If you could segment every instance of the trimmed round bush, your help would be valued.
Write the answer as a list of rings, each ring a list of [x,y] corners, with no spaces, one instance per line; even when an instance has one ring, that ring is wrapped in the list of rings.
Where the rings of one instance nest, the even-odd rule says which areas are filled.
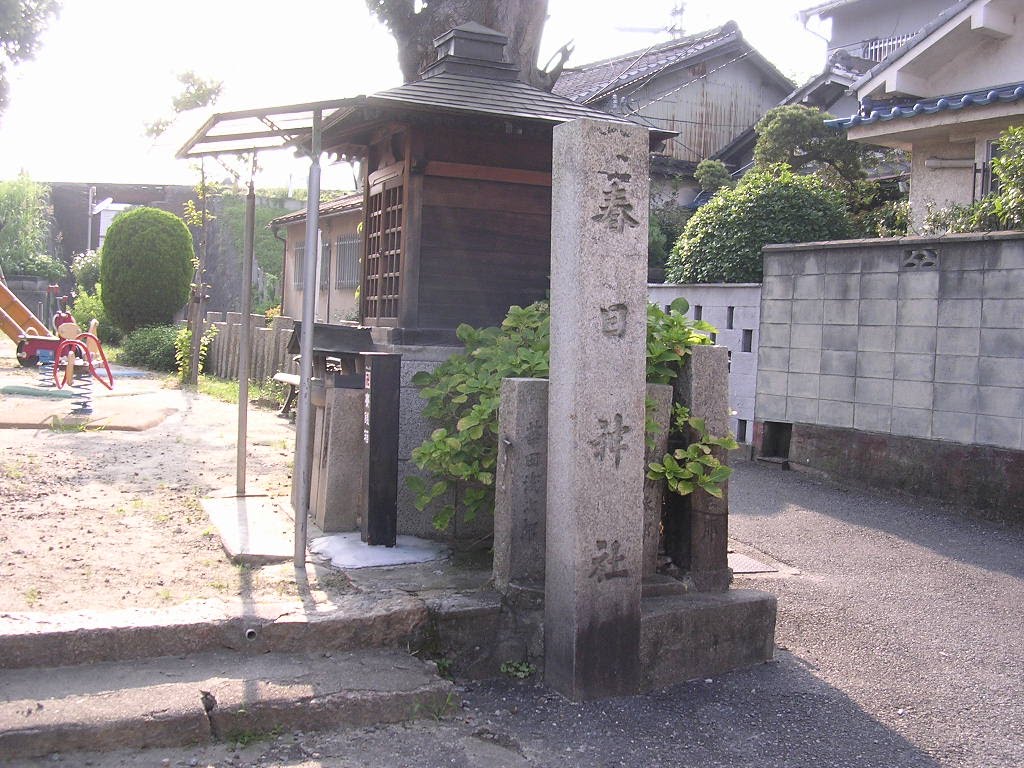
[[[175,341],[178,335],[178,328],[171,325],[141,327],[128,334],[123,341],[119,362],[123,364],[145,368],[152,371],[173,372],[177,370]]]
[[[188,300],[193,271],[193,248],[191,234],[182,219],[168,212],[153,208],[140,207],[121,214],[115,218],[106,234],[100,258],[100,281],[103,287],[102,300],[110,319],[127,334],[138,327],[169,324],[174,315]]]
[[[666,272],[667,280],[680,283],[741,282],[762,282],[761,249],[765,244],[806,242],[847,238],[850,233],[850,222],[841,194],[827,186],[815,175],[795,175],[785,164],[749,172],[735,189],[723,188],[691,217],[668,258]]]

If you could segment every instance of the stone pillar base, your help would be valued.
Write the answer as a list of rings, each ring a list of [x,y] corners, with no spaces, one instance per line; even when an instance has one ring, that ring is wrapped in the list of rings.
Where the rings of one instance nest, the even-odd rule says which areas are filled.
[[[721,594],[696,593],[645,598],[641,607],[641,634],[640,645],[642,690],[652,690],[695,679],[702,679],[765,662],[773,658],[776,617],[776,597],[760,591],[735,589]]]

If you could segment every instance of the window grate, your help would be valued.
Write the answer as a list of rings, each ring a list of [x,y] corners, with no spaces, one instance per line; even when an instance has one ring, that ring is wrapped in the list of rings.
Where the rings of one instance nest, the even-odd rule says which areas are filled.
[[[369,196],[366,221],[367,235],[366,241],[365,272],[363,287],[363,318],[369,320],[394,320],[398,318],[400,290],[403,211],[403,188],[399,180]]]
[[[295,245],[293,251],[292,276],[293,287],[297,290],[302,290],[303,286],[304,264],[304,243]]]
[[[360,275],[360,263],[362,248],[362,238],[355,234],[338,237],[335,246],[336,259],[335,274],[335,288],[342,289],[354,288],[359,285]]]

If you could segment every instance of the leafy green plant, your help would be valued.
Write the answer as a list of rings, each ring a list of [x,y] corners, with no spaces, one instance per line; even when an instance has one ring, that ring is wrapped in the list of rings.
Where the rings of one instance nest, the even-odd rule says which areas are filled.
[[[5,275],[34,275],[55,279],[44,271],[52,266],[51,262],[39,262],[37,255],[46,249],[49,188],[31,180],[25,173],[14,179],[0,182],[0,267]],[[0,75],[0,108],[3,100],[2,75]]]
[[[96,286],[100,279],[100,255],[98,251],[89,250],[83,253],[76,254],[71,262],[71,272],[78,287],[89,292],[94,292]]]
[[[43,278],[51,282],[56,282],[64,279],[67,274],[67,270],[62,262],[50,255],[39,253],[27,253],[11,257],[3,266],[5,276],[22,275]]]
[[[440,425],[411,455],[416,465],[432,475],[430,480],[413,476],[406,480],[414,494],[416,507],[422,511],[441,497],[454,498],[434,514],[433,524],[439,530],[448,529],[459,506],[468,522],[483,510],[493,510],[494,481],[498,444],[498,414],[501,380],[507,377],[547,378],[549,358],[549,308],[546,301],[524,307],[512,306],[500,328],[475,329],[464,324],[456,331],[466,350],[448,359],[432,372],[418,372],[412,380],[427,403],[423,414]],[[688,302],[680,298],[673,302],[667,311],[650,304],[648,308],[647,356],[647,380],[653,383],[670,383],[677,374],[678,367],[693,346],[711,343],[712,325],[687,318]]]
[[[529,678],[535,674],[537,669],[534,664],[524,661],[504,661],[500,667],[500,672],[505,675],[513,679],[524,680]]]
[[[675,431],[681,432],[689,428],[696,437],[686,448],[679,448],[664,456],[661,462],[653,462],[648,465],[647,479],[665,481],[670,491],[682,495],[687,495],[699,488],[720,499],[723,495],[722,486],[732,474],[731,468],[722,464],[712,451],[716,447],[731,451],[739,446],[731,436],[714,437],[709,434],[704,419],[691,416],[688,409],[677,404],[673,410],[673,427]]]
[[[179,377],[184,380],[187,376],[191,357],[191,345],[192,333],[189,327],[181,327],[177,332],[175,339],[175,357],[177,370]],[[212,326],[203,333],[200,340],[199,365],[200,373],[206,369],[207,355],[209,347],[218,332],[216,326]]]
[[[704,159],[697,166],[694,172],[694,177],[700,186],[702,191],[714,193],[723,187],[733,188],[736,184],[725,164],[721,160],[711,159]]]
[[[119,344],[124,334],[110,319],[102,302],[102,285],[96,282],[92,293],[83,285],[79,285],[71,311],[77,322],[83,329],[87,328],[92,319],[96,319],[98,323],[98,337],[103,344]]]
[[[177,352],[175,342],[180,330],[171,324],[161,326],[147,326],[135,330],[124,337],[120,360],[123,364],[141,367],[154,371],[173,372],[177,370]]]
[[[666,278],[675,282],[760,282],[762,278],[761,248],[768,243],[795,243],[846,238],[851,230],[842,195],[814,175],[796,175],[787,165],[779,164],[768,168],[749,172],[735,189],[723,188],[693,215],[668,258]]]
[[[173,214],[154,208],[141,207],[119,214],[108,229],[101,253],[100,273],[103,290],[102,300],[109,316],[123,331],[130,332],[142,327],[167,324],[188,299],[193,273],[193,250],[191,234],[181,219]]]

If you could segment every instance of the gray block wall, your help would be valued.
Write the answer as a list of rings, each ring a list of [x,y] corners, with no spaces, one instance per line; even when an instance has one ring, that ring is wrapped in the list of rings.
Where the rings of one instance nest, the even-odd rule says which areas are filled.
[[[692,319],[699,313],[701,318],[715,327],[717,331],[715,343],[729,349],[729,406],[735,413],[730,416],[729,428],[744,443],[751,440],[755,406],[755,392],[758,363],[761,288],[760,284],[648,284],[648,300],[663,308],[679,297],[685,298],[691,306],[686,315]]]
[[[1024,450],[1024,233],[993,233],[765,247],[755,411],[756,420],[851,428],[871,432]]]

